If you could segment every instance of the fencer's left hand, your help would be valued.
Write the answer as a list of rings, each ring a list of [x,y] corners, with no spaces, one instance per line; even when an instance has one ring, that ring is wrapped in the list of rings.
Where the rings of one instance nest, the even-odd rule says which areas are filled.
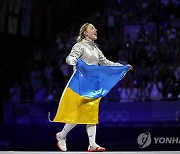
[[[133,67],[130,65],[129,64],[127,65],[131,67],[130,68],[129,70],[133,70]]]

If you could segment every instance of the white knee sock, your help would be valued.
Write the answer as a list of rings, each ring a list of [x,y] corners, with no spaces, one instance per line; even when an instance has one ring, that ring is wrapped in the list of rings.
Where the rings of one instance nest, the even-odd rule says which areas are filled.
[[[95,139],[96,141],[96,125],[87,124],[86,129],[87,129],[87,133],[89,138],[89,145],[96,146],[97,146]]]
[[[64,127],[61,132],[61,136],[62,138],[66,138],[67,133],[73,128],[77,125],[76,124],[72,124],[66,123]]]

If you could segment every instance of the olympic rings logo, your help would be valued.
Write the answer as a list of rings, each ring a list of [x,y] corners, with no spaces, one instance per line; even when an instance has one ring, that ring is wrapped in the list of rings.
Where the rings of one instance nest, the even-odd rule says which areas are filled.
[[[129,112],[127,111],[121,111],[119,112],[114,110],[114,111],[109,112],[107,111],[102,111],[100,114],[100,118],[98,119],[102,122],[114,122],[123,121],[127,121],[129,118]]]

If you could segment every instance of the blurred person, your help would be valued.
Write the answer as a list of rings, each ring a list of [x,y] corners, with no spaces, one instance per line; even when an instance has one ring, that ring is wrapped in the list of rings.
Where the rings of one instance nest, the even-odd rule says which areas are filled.
[[[180,78],[179,81],[175,82],[175,97],[178,99],[180,99]]]
[[[166,80],[166,81],[162,88],[164,97],[169,98],[175,97],[175,93],[176,89],[175,87],[175,83],[172,77],[168,77]]]
[[[11,101],[14,105],[18,105],[18,104],[20,100],[21,87],[19,83],[20,82],[16,82],[10,87],[9,91],[11,96]]]
[[[60,65],[59,63],[57,64],[53,67],[52,75],[53,81],[52,79],[53,85],[53,89],[56,90],[52,93],[55,94],[55,100],[58,100],[60,96],[59,97],[60,92],[61,94],[63,90],[64,85],[63,87],[64,80],[64,76],[61,70],[60,69]]]
[[[171,41],[175,39],[177,34],[176,30],[173,26],[169,24],[167,27],[166,34],[169,42],[170,41]]]
[[[46,66],[44,70],[44,75],[48,81],[51,81],[52,79],[52,74],[53,68],[50,60],[48,60]]]
[[[121,86],[121,87],[118,88],[119,93],[120,97],[120,102],[128,102],[129,97],[128,96],[128,82],[126,81],[124,81]]]
[[[40,102],[45,100],[45,95],[47,90],[46,86],[45,88],[43,84],[42,81],[43,83],[42,79],[38,79],[40,80],[37,80],[37,83],[38,84],[34,85],[34,90],[33,88],[34,94],[34,100],[36,103],[40,103]]]
[[[162,82],[158,81],[156,76],[154,76],[153,79],[153,81],[149,83],[148,82],[148,87],[147,87],[149,91],[150,95],[149,98],[152,100],[161,100],[163,98],[162,93],[162,85],[163,87]]]
[[[129,101],[132,101],[130,102],[135,101],[136,101],[138,97],[137,98],[138,94],[138,88],[136,86],[136,82],[134,81],[130,81],[128,91],[128,95]]]
[[[60,65],[60,69],[63,75],[63,80],[64,78],[63,83],[63,87],[65,87],[67,83],[70,76],[70,68],[68,64],[67,64],[65,59],[63,60],[60,62],[59,61]]]
[[[42,77],[42,71],[39,67],[37,63],[34,63],[34,65],[32,65],[32,68],[30,72],[30,83],[32,87],[35,87],[38,83],[39,85],[39,81]]]
[[[64,43],[63,45],[62,40],[60,34],[59,34],[56,36],[56,40],[55,41],[57,45],[59,50],[61,51],[64,47]]]
[[[109,11],[107,17],[107,26],[109,31],[108,35],[111,36],[112,36],[113,33],[114,35],[115,21],[114,16],[112,12],[113,11]]]
[[[121,63],[126,64],[128,63],[128,54],[125,48],[124,47],[122,48],[120,47],[118,51],[118,59],[120,60],[117,60]]]
[[[178,59],[175,63],[174,70],[173,74],[174,74],[176,81],[179,81],[180,79],[180,65],[178,65]],[[179,53],[179,57],[180,59],[180,55]]]
[[[23,81],[21,88],[21,92],[20,96],[21,100],[32,100],[34,96],[33,95],[33,87],[31,86],[29,81],[25,81],[24,83]]]
[[[96,125],[98,122],[97,118],[98,114],[98,104],[100,103],[94,103],[91,99],[87,99],[88,102],[82,105],[83,106],[78,106],[78,102],[72,102],[61,102],[61,106],[59,106],[56,116],[53,121],[56,122],[61,122],[66,123],[64,127],[61,132],[56,133],[56,138],[58,142],[57,145],[59,149],[63,151],[67,151],[66,142],[66,136],[70,130],[74,128],[77,124],[87,124],[86,127],[87,132],[89,139],[89,144],[88,151],[91,152],[98,152],[105,151],[105,148],[100,146],[96,143]],[[114,66],[123,66],[122,64],[113,62],[108,60],[99,49],[97,45],[93,42],[97,39],[97,30],[92,24],[88,23],[86,23],[80,28],[79,35],[77,39],[77,43],[73,46],[71,51],[69,55],[67,56],[66,60],[67,64],[72,65],[73,65],[75,72],[76,70],[76,66],[78,58],[79,58],[89,65],[93,65]],[[68,116],[66,111],[62,110],[66,108],[68,104],[68,110],[70,110],[70,107],[75,105],[76,113],[76,117],[71,116],[71,120],[70,118],[67,119]],[[86,118],[85,117],[84,112],[89,114],[91,115]],[[129,65],[129,69],[133,69],[131,65]],[[89,106],[91,103],[91,107]],[[71,112],[75,112],[74,110]],[[78,97],[77,94],[76,97]],[[83,123],[81,121],[82,119]]]
[[[37,65],[39,66],[39,64],[40,66],[43,60],[44,52],[44,50],[40,44],[38,44],[34,47],[33,52],[33,58],[34,56],[33,62]]]
[[[141,101],[144,101],[148,99],[149,97],[149,93],[147,87],[147,85],[145,81],[142,81],[138,90],[138,96]]]
[[[137,42],[140,43],[146,44],[147,43],[149,39],[149,35],[147,30],[146,30],[144,26],[141,26],[141,27],[137,35]]]
[[[57,93],[56,89],[50,88],[52,89],[47,90],[45,97],[45,100],[47,103],[57,101],[58,97],[57,98]]]

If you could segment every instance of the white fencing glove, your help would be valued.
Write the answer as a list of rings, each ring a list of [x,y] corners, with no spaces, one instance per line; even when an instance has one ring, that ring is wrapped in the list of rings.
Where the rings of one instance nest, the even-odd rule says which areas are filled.
[[[127,65],[130,67],[129,70],[133,70],[133,67],[129,64]]]
[[[77,58],[70,56],[69,55],[66,59],[66,63],[70,65],[76,65],[77,63]]]

